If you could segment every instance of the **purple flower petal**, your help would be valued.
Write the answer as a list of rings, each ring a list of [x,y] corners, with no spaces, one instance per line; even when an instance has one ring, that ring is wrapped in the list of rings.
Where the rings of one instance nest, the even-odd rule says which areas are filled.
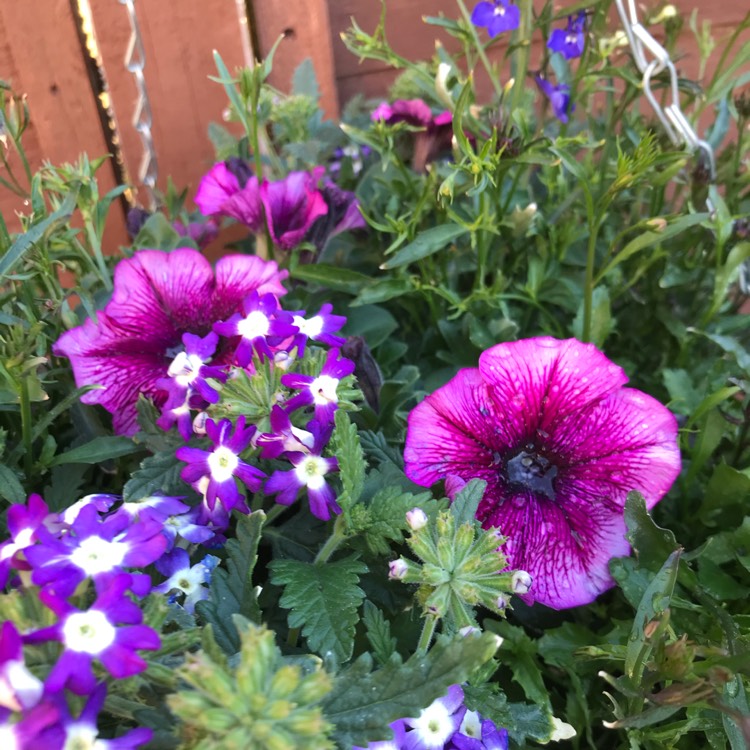
[[[236,176],[232,173],[224,162],[215,164],[201,180],[194,202],[205,216],[219,215],[223,214],[223,207],[230,198],[240,190],[240,185]]]

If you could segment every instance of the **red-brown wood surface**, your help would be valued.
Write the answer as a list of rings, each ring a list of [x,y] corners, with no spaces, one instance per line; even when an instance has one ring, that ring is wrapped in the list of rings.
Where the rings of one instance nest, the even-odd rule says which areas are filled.
[[[107,154],[107,149],[102,133],[94,95],[89,82],[69,0],[23,0],[23,2],[0,2],[0,75],[11,82],[16,93],[27,94],[32,123],[24,136],[24,143],[32,170],[37,169],[46,159],[55,164],[75,161],[81,153],[88,152],[92,157]],[[0,210],[11,228],[19,228],[14,211],[23,209],[22,199],[5,190],[0,190]],[[108,227],[107,242],[115,243],[125,238],[124,216],[117,203],[113,208]],[[107,163],[99,171],[100,191],[104,193],[116,185],[111,164]],[[19,167],[18,160],[14,159],[13,164]]]

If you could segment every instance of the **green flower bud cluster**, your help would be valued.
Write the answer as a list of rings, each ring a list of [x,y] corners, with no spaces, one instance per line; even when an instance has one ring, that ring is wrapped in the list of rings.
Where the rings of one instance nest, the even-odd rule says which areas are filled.
[[[441,511],[432,522],[416,508],[406,516],[412,532],[407,542],[412,552],[421,560],[420,564],[402,557],[390,563],[389,578],[419,584],[416,596],[427,615],[451,618],[456,628],[476,625],[473,610],[478,604],[498,614],[503,614],[508,606],[511,593],[526,593],[531,582],[529,575],[522,571],[508,571],[506,558],[500,549],[506,540],[497,529],[483,530],[475,521],[458,524],[452,511]]]
[[[178,671],[178,676],[190,686],[169,697],[170,710],[181,720],[182,747],[198,750],[247,750],[288,750],[292,748],[314,748],[318,750],[332,750],[335,746],[328,736],[332,727],[325,719],[319,704],[331,689],[331,681],[318,660],[309,670],[285,661],[276,645],[273,632],[237,616],[233,618],[240,634],[241,643],[237,666],[232,668],[211,637],[205,644],[204,650],[188,658],[187,664]]]

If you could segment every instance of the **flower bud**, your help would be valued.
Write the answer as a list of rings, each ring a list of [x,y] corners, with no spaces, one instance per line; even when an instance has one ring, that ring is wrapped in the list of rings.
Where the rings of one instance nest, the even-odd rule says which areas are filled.
[[[428,517],[421,508],[416,508],[416,507],[406,513],[406,522],[413,531],[417,531],[425,526],[428,522]]]
[[[195,417],[192,424],[192,428],[195,435],[202,436],[207,434],[205,426],[208,416],[207,412],[201,410]]]
[[[407,563],[402,559],[400,558],[389,563],[389,579],[394,580],[398,580],[402,579],[406,576],[408,568]]]
[[[497,610],[501,611],[506,609],[508,605],[508,600],[504,595],[500,595],[497,599],[495,603]]]
[[[529,590],[532,584],[532,579],[528,572],[520,570],[513,572],[511,580],[511,586],[513,593],[521,595],[528,593]]]
[[[481,634],[482,630],[474,626],[468,625],[470,626],[465,626],[459,629],[459,633],[462,637],[466,637],[473,636]]]

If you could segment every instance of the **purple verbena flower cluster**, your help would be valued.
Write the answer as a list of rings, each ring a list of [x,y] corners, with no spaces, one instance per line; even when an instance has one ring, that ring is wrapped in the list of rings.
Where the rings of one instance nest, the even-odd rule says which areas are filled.
[[[370,742],[366,748],[353,748],[353,750],[508,750],[508,732],[503,728],[498,728],[491,720],[482,718],[477,712],[469,710],[464,704],[464,692],[460,685],[453,685],[448,690],[446,695],[436,700],[421,712],[418,717],[400,719],[390,725],[394,735],[392,740]]]
[[[29,750],[89,746],[124,750],[138,747],[151,740],[151,729],[135,729],[113,740],[98,739],[97,718],[107,694],[107,678],[100,682],[94,668],[97,664],[109,677],[120,681],[144,671],[148,664],[138,652],[159,650],[161,642],[158,632],[143,623],[143,612],[137,601],[150,593],[177,593],[185,596],[185,608],[192,611],[197,600],[207,597],[206,584],[217,559],[209,555],[191,569],[187,550],[176,546],[178,529],[187,535],[184,541],[206,541],[213,533],[188,521],[193,513],[178,497],[150,497],[139,503],[124,503],[114,495],[89,495],[59,514],[50,512],[42,497],[33,494],[26,505],[13,505],[8,512],[9,539],[0,544],[0,584],[21,587],[28,596],[36,596],[49,613],[42,620],[50,624],[20,632],[11,621],[4,622],[0,631],[0,747]],[[28,668],[24,649],[58,643],[59,655],[42,679]],[[71,715],[66,697],[67,691],[88,698],[79,715]],[[154,564],[168,579],[153,588],[150,576],[136,570]],[[169,519],[185,519],[169,525]]]

